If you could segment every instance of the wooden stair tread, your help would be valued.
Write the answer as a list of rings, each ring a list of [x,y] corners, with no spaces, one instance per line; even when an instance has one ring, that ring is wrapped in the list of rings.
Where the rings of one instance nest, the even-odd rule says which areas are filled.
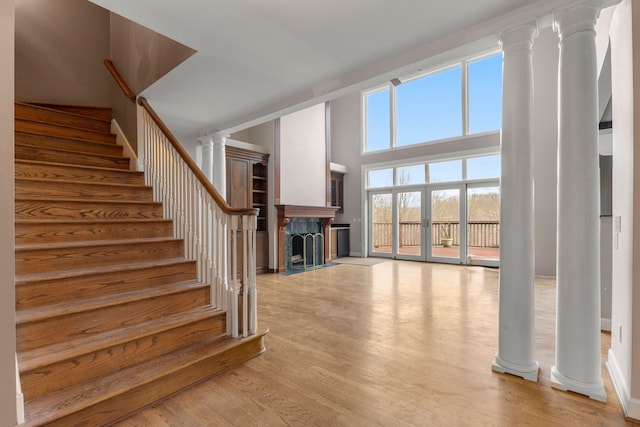
[[[107,121],[112,120],[111,107],[95,106],[91,106],[71,104],[52,103],[42,102],[24,102],[25,104],[48,108],[57,111],[65,112],[79,115],[83,117],[96,118]]]
[[[269,332],[265,330],[249,337],[243,338],[214,337],[195,346],[183,348],[141,364],[126,368],[108,376],[91,381],[90,386],[86,384],[81,384],[46,395],[25,404],[25,411],[28,425],[38,425],[46,422],[53,412],[58,418],[62,418],[82,409],[90,404],[97,405],[118,396],[159,380],[164,377],[180,372],[203,361],[214,360],[217,356],[249,342],[260,340]],[[246,358],[252,357],[258,354],[248,354]]]
[[[128,189],[135,190],[148,189],[152,187],[144,185],[121,183],[90,182],[84,181],[73,180],[69,180],[61,179],[53,181],[50,179],[43,178],[23,177],[16,177],[13,181],[20,182],[47,183],[47,184],[52,183],[56,185],[70,184],[75,185],[92,186],[105,188],[108,187],[122,188],[124,190]]]
[[[74,126],[72,125],[57,123],[35,119],[28,119],[18,117],[14,118],[16,123],[31,123],[49,128],[62,130],[67,129],[73,131],[79,131],[82,133],[86,132],[88,135],[95,134],[95,135],[113,137],[114,142],[115,144],[115,135],[109,131],[103,131]],[[31,133],[37,134],[39,133],[32,130],[17,129],[16,132]],[[76,139],[81,139],[89,141],[93,141],[91,139],[87,139],[76,136],[72,136],[71,138]],[[59,135],[51,135],[55,137]]]
[[[149,237],[151,238],[107,240],[89,241],[73,242],[51,243],[25,244],[15,245],[15,251],[16,253],[28,251],[45,250],[63,248],[76,248],[85,247],[87,248],[94,247],[113,246],[125,244],[144,243],[151,243],[172,242],[181,241],[183,240],[172,237]]]
[[[116,143],[115,139],[112,141],[105,141],[95,140],[84,138],[77,136],[63,136],[54,134],[50,135],[27,130],[16,130],[14,135],[19,136],[36,137],[36,139],[49,139],[55,141],[65,142],[65,141],[82,143],[87,144],[98,146],[113,147],[123,147]],[[33,145],[28,142],[24,142],[18,141],[19,144],[28,145]],[[21,138],[16,138],[17,141]]]
[[[15,102],[16,105],[21,105],[26,107],[43,111],[47,111],[57,113],[62,113],[73,117],[77,117],[83,119],[91,119],[96,121],[103,122],[106,124],[110,124],[111,120],[103,118],[99,118],[90,116],[67,111],[60,109],[56,108],[52,108],[54,104],[40,104],[24,102],[19,102]],[[111,110],[110,108],[104,107],[103,108]],[[101,108],[99,107],[93,107],[96,108]]]
[[[86,204],[87,200],[80,198],[53,198],[49,197],[27,196],[16,196],[15,201],[45,201],[52,202],[50,201],[61,202],[70,202],[75,203],[82,202]],[[90,201],[99,204],[109,204],[144,205],[161,205],[161,202],[143,201],[112,200],[101,200],[99,201]]]
[[[122,156],[113,155],[105,154],[101,154],[79,151],[68,150],[53,148],[44,147],[40,147],[36,145],[28,144],[24,144],[17,142],[16,145],[19,146],[58,153],[62,156],[66,154],[75,154],[99,158],[115,159],[120,160],[124,159],[129,160]]]
[[[19,163],[36,165],[51,166],[63,167],[72,169],[91,170],[97,170],[102,171],[115,172],[125,174],[137,175],[144,176],[144,172],[129,170],[113,168],[94,166],[77,165],[73,164],[43,161],[23,159],[15,159],[15,163]]]
[[[133,341],[143,337],[152,335],[190,323],[205,319],[208,317],[225,316],[225,311],[208,306],[204,306],[187,311],[166,316],[162,318],[106,332],[89,337],[81,337],[24,351],[18,353],[19,368],[22,373],[41,366],[45,366],[55,362],[94,352],[106,347],[113,346]]]
[[[62,316],[99,309],[121,304],[180,293],[190,289],[201,288],[209,285],[197,280],[192,280],[179,283],[174,283],[167,285],[156,286],[142,290],[124,292],[116,294],[87,299],[81,299],[77,300],[71,305],[67,303],[61,303],[19,310],[16,313],[16,325],[20,324],[39,321],[56,316]]]
[[[90,274],[97,274],[109,272],[119,272],[143,268],[174,264],[193,261],[183,258],[168,258],[151,261],[145,261],[126,264],[121,264],[110,266],[101,266],[69,270],[63,270],[51,272],[32,273],[16,275],[16,286],[20,286],[22,283],[53,280],[57,279],[75,277],[81,277]]]
[[[172,223],[172,220],[159,218],[143,218],[141,219],[119,219],[109,220],[95,219],[82,221],[82,224],[90,225],[91,224],[106,224],[129,223]],[[16,219],[14,224],[48,224],[55,225],[74,224],[78,224],[79,221],[71,219],[20,219]]]

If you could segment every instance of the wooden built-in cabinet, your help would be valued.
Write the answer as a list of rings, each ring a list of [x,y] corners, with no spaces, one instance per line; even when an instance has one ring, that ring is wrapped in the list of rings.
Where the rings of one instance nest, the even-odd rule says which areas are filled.
[[[266,272],[269,267],[268,220],[268,165],[269,155],[232,146],[226,146],[227,168],[227,201],[234,208],[252,207],[258,209],[256,241],[256,272]]]
[[[344,213],[344,174],[339,172],[335,172],[331,171],[331,206],[337,206],[338,208],[337,213]]]

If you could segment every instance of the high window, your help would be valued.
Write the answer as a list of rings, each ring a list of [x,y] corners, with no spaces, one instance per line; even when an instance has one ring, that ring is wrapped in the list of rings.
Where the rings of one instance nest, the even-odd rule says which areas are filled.
[[[385,188],[409,185],[432,184],[467,181],[472,183],[481,180],[488,180],[499,179],[501,172],[501,162],[499,153],[481,156],[467,157],[442,161],[421,162],[409,165],[401,165],[379,169],[371,169],[367,171],[365,184],[367,189]]]
[[[434,72],[404,79],[396,79],[385,85],[363,93],[364,122],[364,152],[371,152],[390,149],[501,129],[502,103],[502,53],[493,55],[465,60]]]

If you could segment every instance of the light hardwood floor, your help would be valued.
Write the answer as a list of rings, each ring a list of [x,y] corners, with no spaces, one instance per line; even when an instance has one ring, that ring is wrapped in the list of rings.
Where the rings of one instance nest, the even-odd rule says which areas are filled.
[[[282,425],[317,426],[621,426],[627,425],[604,363],[610,335],[602,334],[602,373],[609,401],[605,405],[580,395],[551,389],[549,382],[550,367],[554,361],[555,283],[552,279],[536,279],[536,357],[540,364],[539,383],[492,372],[490,368],[497,349],[498,293],[498,271],[484,268],[397,261],[387,261],[371,266],[344,264],[291,276],[269,274],[258,276],[260,322],[271,329],[266,339],[267,351],[247,363],[201,383],[121,422],[117,426],[278,426]]]

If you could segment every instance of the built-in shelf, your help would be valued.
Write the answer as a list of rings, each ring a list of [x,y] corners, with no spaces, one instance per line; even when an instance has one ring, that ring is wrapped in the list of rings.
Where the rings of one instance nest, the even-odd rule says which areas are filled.
[[[268,207],[268,164],[269,154],[231,146],[226,146],[227,162],[227,201],[234,207],[252,207],[258,209],[257,224],[256,262],[257,270],[262,271],[268,269],[268,254],[269,250],[267,229]]]

